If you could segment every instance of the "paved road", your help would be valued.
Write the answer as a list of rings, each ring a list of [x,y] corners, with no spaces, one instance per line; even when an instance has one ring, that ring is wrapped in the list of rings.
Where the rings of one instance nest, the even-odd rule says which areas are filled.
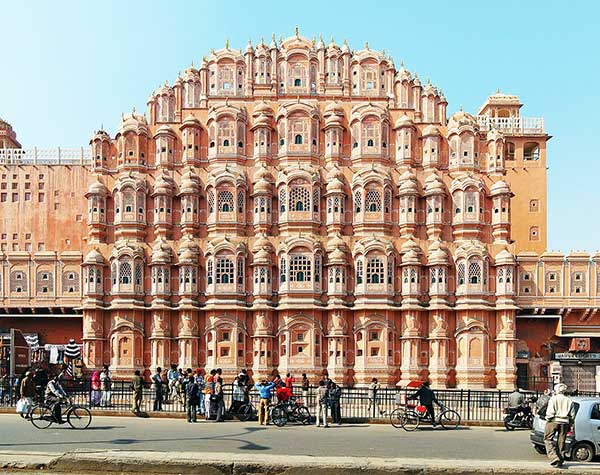
[[[95,417],[90,428],[84,431],[75,431],[65,426],[54,426],[50,429],[40,430],[13,414],[2,414],[0,418],[0,452],[17,451],[62,452],[77,450],[113,449],[157,451],[248,452],[287,455],[382,457],[421,457],[443,459],[513,460],[534,461],[545,460],[530,447],[528,431],[507,432],[499,428],[477,427],[464,428],[454,431],[426,428],[410,433],[394,428],[390,425],[359,425],[351,424],[324,429],[313,426],[287,426],[283,428],[259,426],[254,422],[245,423],[233,422],[216,423],[204,421],[191,425],[180,419],[144,419],[132,417]]]

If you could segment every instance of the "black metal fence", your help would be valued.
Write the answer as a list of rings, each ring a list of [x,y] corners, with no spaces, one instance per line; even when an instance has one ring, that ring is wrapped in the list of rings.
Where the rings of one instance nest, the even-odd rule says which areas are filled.
[[[511,391],[489,390],[442,389],[434,391],[441,404],[458,412],[461,416],[463,421],[498,422],[502,421],[504,408],[508,406],[508,396]],[[368,388],[364,387],[342,388],[341,405],[342,419],[351,420],[386,419],[393,410],[400,406],[413,403],[407,400],[407,396],[413,394],[414,390],[390,388],[380,388],[373,398]],[[92,391],[90,380],[66,381],[63,385],[75,403],[102,411],[131,412],[133,392],[130,381],[113,381],[110,392]],[[163,395],[162,412],[185,412],[183,396],[176,391],[170,392],[167,385],[163,385]],[[15,406],[18,396],[16,382],[9,384],[5,379],[0,386],[0,406],[8,407]],[[294,387],[294,394],[302,399],[313,415],[316,411],[317,401],[317,389],[312,387],[305,396],[298,387]],[[142,412],[152,412],[156,390],[148,384],[144,389],[140,408]],[[227,384],[224,388],[225,407],[230,408],[233,398],[233,385]],[[250,400],[258,407],[259,396],[256,389],[252,388],[249,393]],[[42,388],[37,389],[41,399]],[[586,395],[599,395],[595,393]]]

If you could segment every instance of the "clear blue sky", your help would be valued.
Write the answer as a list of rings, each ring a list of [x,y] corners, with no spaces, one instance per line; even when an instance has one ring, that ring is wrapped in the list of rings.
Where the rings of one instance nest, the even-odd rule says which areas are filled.
[[[333,35],[339,44],[347,37],[351,48],[360,49],[367,40],[373,49],[384,49],[394,57],[397,67],[403,59],[406,67],[442,88],[449,102],[449,115],[461,106],[472,113],[495,88],[521,96],[524,116],[545,116],[547,130],[553,137],[549,144],[549,249],[600,249],[600,221],[597,209],[600,196],[600,172],[598,142],[600,43],[598,22],[600,1],[432,1],[424,2],[401,1],[285,1],[273,2],[229,1],[225,2],[177,1],[4,1],[0,8],[0,59],[0,116],[12,123],[23,146],[85,146],[93,130],[102,125],[114,135],[122,111],[144,110],[149,93],[166,79],[170,81],[193,60],[197,65],[210,48],[221,48],[229,37],[231,47],[244,47],[249,37],[256,43],[263,36],[290,36],[296,24],[307,38],[322,33],[326,41]]]

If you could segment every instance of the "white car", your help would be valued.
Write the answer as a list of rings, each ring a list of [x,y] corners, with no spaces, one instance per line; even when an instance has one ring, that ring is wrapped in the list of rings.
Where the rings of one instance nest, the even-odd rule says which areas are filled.
[[[567,456],[576,461],[585,462],[592,461],[596,454],[600,455],[600,398],[582,397],[572,397],[574,404],[576,413],[574,427],[567,435],[565,448]],[[534,419],[533,428],[530,434],[530,439],[536,451],[541,454],[546,454],[543,438],[546,424],[546,420],[537,414]]]

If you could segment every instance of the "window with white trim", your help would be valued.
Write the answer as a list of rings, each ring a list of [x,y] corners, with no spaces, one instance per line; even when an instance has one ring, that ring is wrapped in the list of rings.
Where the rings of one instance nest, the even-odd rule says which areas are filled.
[[[290,259],[290,282],[305,282],[312,281],[312,265],[311,258],[304,255],[293,255]]]

